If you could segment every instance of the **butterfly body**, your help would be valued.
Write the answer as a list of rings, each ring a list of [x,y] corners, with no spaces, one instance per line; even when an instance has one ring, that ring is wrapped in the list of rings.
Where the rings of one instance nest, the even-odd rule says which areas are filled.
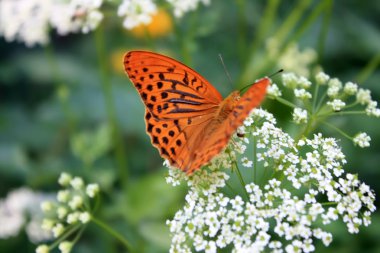
[[[243,122],[253,108],[257,107],[263,99],[270,81],[267,77],[257,81],[241,98],[238,91],[234,91],[224,99],[216,89],[205,79],[192,69],[166,56],[150,52],[140,51],[131,51],[125,55],[124,60],[125,69],[129,77],[138,91],[146,108],[145,119],[147,132],[151,139],[152,144],[159,150],[161,156],[169,161],[172,166],[179,168],[189,174],[207,163],[224,149],[232,135]]]

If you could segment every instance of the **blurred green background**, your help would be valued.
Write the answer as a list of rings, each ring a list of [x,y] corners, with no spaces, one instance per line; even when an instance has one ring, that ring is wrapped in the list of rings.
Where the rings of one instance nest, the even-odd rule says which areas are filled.
[[[179,19],[173,17],[168,10],[163,9],[150,28],[144,31],[126,31],[116,14],[106,16],[96,31],[86,35],[80,34],[61,37],[52,32],[50,45],[28,48],[18,42],[8,43],[0,37],[0,197],[4,199],[11,190],[25,186],[40,192],[55,192],[58,188],[56,181],[61,171],[81,176],[88,182],[100,183],[102,194],[101,206],[97,213],[102,219],[119,231],[141,252],[167,252],[170,244],[169,234],[165,222],[182,206],[186,189],[182,187],[173,188],[165,182],[166,169],[162,165],[162,161],[145,132],[143,103],[123,71],[122,59],[125,52],[135,49],[145,49],[169,55],[189,65],[205,77],[225,96],[234,89],[253,82],[257,78],[283,67],[277,61],[291,43],[296,43],[301,51],[307,48],[315,49],[316,57],[310,68],[320,65],[330,76],[346,81],[358,82],[362,87],[371,89],[374,100],[380,101],[380,1],[341,0],[337,1],[219,1],[213,0],[209,6],[203,6]],[[348,160],[345,170],[359,174],[360,179],[370,185],[377,194],[380,190],[379,154],[380,146],[379,120],[362,116],[339,119],[333,122],[352,135],[360,131],[366,132],[372,137],[371,147],[364,149],[356,147],[335,132],[324,132],[339,139]],[[333,244],[327,248],[318,243],[316,252],[380,252],[380,213],[374,213],[372,226],[362,227],[358,235],[350,235],[343,224],[337,223],[328,227],[334,236]],[[72,252],[125,252],[124,248],[116,240],[91,223]],[[5,239],[0,239],[0,252],[34,252],[35,244],[29,241],[25,232],[21,231],[18,235]],[[263,107],[269,110],[279,118],[282,127],[287,128],[290,123],[290,111],[277,104],[267,100]],[[268,38],[276,38],[279,51],[271,59],[268,50]],[[231,87],[218,57],[220,52],[236,87]],[[279,76],[275,81],[280,82]]]

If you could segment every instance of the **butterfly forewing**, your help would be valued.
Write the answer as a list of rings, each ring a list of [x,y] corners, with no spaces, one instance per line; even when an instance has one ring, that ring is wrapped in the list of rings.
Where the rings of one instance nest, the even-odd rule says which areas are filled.
[[[187,118],[196,115],[203,115],[208,114],[214,111],[216,106],[223,100],[218,91],[201,76],[190,68],[168,57],[150,52],[138,51],[133,51],[126,54],[124,59],[125,69],[140,95],[147,108],[156,118],[165,119]]]

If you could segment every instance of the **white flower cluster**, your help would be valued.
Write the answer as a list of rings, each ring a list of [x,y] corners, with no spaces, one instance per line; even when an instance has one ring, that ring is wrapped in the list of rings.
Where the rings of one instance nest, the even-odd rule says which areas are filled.
[[[186,181],[190,187],[184,207],[176,213],[173,219],[167,221],[172,237],[171,252],[184,252],[201,251],[212,253],[227,247],[232,248],[232,252],[314,252],[316,240],[320,240],[328,247],[334,236],[325,229],[325,225],[340,219],[345,223],[350,233],[357,233],[361,225],[367,226],[371,223],[370,216],[375,210],[374,195],[369,186],[359,181],[356,175],[344,173],[343,166],[346,162],[344,155],[333,138],[323,138],[321,134],[316,135],[311,139],[302,139],[296,143],[290,136],[277,127],[272,114],[256,108],[239,131],[245,134],[245,138],[235,138],[225,152],[211,162],[210,169],[201,169]],[[230,176],[220,170],[226,165],[229,169],[239,154],[243,157],[243,164],[246,159],[245,147],[253,137],[257,146],[257,166],[254,170],[268,170],[277,176],[259,184],[251,182],[244,185],[248,197],[228,194],[222,190]],[[185,178],[179,170],[171,169],[167,181],[176,185]]]
[[[102,0],[73,0],[67,1],[57,0],[53,0],[53,6],[51,12],[51,16],[50,20],[51,24],[57,31],[59,35],[66,35],[70,33],[75,33],[80,31],[83,33],[87,33],[95,29],[100,23],[103,19],[103,13],[101,13],[99,9],[104,1]]]
[[[20,188],[10,192],[5,199],[0,200],[0,238],[3,239],[18,235],[21,229],[25,227],[26,232],[29,238],[32,242],[37,243],[51,238],[51,234],[41,229],[42,215],[43,215],[39,207],[40,203],[52,198],[50,195],[41,193],[34,192],[27,188]]]
[[[371,93],[369,89],[358,88],[357,84],[350,82],[343,84],[338,78],[332,78],[324,72],[320,72],[315,75],[315,84],[303,76],[297,76],[294,72],[282,74],[283,86],[293,91],[296,102],[293,103],[281,97],[282,93],[278,86],[274,84],[268,88],[268,97],[276,99],[280,102],[293,108],[292,119],[297,124],[306,124],[311,119],[317,120],[320,119],[325,120],[329,116],[337,115],[336,112],[362,114],[375,117],[380,117],[380,110],[377,101],[372,100]],[[361,133],[351,138],[356,146],[363,147],[369,147],[370,137],[365,133]],[[313,94],[309,91],[313,88]],[[322,87],[327,87],[324,89],[318,89]],[[354,108],[359,110],[353,111]]]
[[[81,177],[73,177],[67,173],[62,173],[57,181],[64,189],[57,192],[57,201],[46,201],[41,204],[41,208],[45,214],[45,218],[42,223],[42,227],[43,229],[52,233],[54,238],[60,241],[59,248],[62,253],[70,251],[74,243],[66,240],[65,239],[65,234],[69,229],[73,234],[73,225],[77,225],[76,230],[80,229],[80,225],[88,223],[91,219],[91,212],[90,199],[96,197],[99,192],[99,186],[96,184],[90,184],[86,185]],[[36,250],[37,253],[47,253],[50,249],[48,245],[43,244],[38,246]]]
[[[37,44],[47,44],[49,41],[49,28],[51,27],[57,30],[58,34],[63,35],[70,33],[81,31],[85,33],[95,29],[103,18],[103,14],[99,10],[102,4],[102,0],[12,0],[2,0],[0,3],[0,36],[2,36],[8,41],[23,41],[28,46],[33,46]]]
[[[306,48],[305,50],[301,51],[297,44],[293,43],[288,47],[278,60],[277,64],[288,71],[292,71],[299,75],[308,77],[310,74],[310,65],[316,62],[317,58],[317,54],[315,50],[310,48]]]
[[[202,4],[208,5],[210,4],[210,0],[166,0],[173,6],[174,10],[174,15],[177,17],[181,17],[186,13],[192,11],[193,11],[198,8],[199,3],[204,3]]]
[[[121,4],[118,9],[118,16],[125,16],[123,24],[126,29],[131,29],[141,24],[148,24],[152,21],[152,17],[157,11],[157,7],[155,3],[151,0],[124,0]]]
[[[59,35],[65,35],[78,32],[87,33],[96,29],[105,16],[100,10],[104,0],[0,0],[0,36],[3,36],[8,42],[15,41],[19,41],[23,42],[29,47],[40,44],[45,46],[49,41],[49,29],[55,29]],[[152,20],[153,15],[157,13],[158,7],[156,1],[152,0],[123,0],[118,7],[117,14],[124,18],[123,25],[126,29],[131,29],[141,24],[149,24]],[[187,12],[197,9],[199,3],[209,4],[211,0],[167,0],[174,10],[175,16],[180,17]]]
[[[154,0],[123,0],[121,4],[118,9],[118,15],[124,17],[125,17],[123,24],[126,29],[131,29],[141,24],[148,24],[151,22],[152,18],[157,12],[158,7]],[[179,18],[183,16],[186,13],[197,9],[200,2],[206,5],[210,4],[210,0],[167,0],[168,3],[173,7],[174,15]]]

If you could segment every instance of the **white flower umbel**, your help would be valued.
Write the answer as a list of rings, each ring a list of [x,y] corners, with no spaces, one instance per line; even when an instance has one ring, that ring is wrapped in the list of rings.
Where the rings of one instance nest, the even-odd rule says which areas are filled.
[[[293,121],[298,124],[305,123],[307,122],[308,117],[307,110],[305,110],[301,108],[294,108],[293,115]]]
[[[297,142],[290,136],[277,127],[272,114],[256,108],[239,131],[244,131],[246,139],[235,137],[229,146],[206,168],[198,170],[189,178],[178,169],[170,168],[167,181],[176,186],[181,180],[186,180],[190,188],[186,198],[186,204],[172,219],[167,221],[172,237],[171,252],[190,252],[195,251],[216,252],[220,249],[228,247],[234,252],[311,252],[315,250],[315,242],[320,239],[326,247],[331,243],[333,236],[324,225],[340,220],[346,224],[349,233],[357,233],[361,225],[369,226],[370,222],[370,215],[375,211],[374,194],[366,184],[360,182],[356,175],[344,173],[343,167],[346,162],[345,157],[334,138],[325,138],[320,134],[316,134],[310,139],[304,138]],[[240,160],[250,167],[243,170],[267,170],[266,175],[276,175],[259,184],[251,180],[244,185],[246,195],[234,194],[225,186],[229,176],[226,171],[235,171],[233,164]],[[247,141],[254,140],[256,148],[254,165],[246,161],[252,160],[252,153],[240,148],[247,145]]]
[[[24,227],[30,241],[37,243],[51,238],[53,236],[41,228],[42,220],[42,213],[40,209],[41,204],[45,209],[50,209],[49,205],[47,204],[42,205],[45,201],[52,199],[52,196],[48,194],[34,192],[27,188],[20,188],[10,192],[5,199],[0,199],[0,239],[4,239],[18,235]]]
[[[333,109],[331,110],[337,111],[341,111],[344,106],[347,105],[342,100],[338,99],[333,99],[335,100],[329,101],[327,102],[327,106],[328,105]]]
[[[370,143],[371,139],[369,135],[368,137],[368,134],[361,132],[362,133],[358,133],[353,139],[354,144],[355,144],[362,148],[371,146],[370,145]]]
[[[52,26],[57,30],[58,34],[62,35],[66,35],[70,33],[75,33],[80,31],[83,33],[87,33],[95,29],[100,23],[103,19],[103,13],[99,10],[104,0],[72,0],[68,1],[50,0],[54,2],[54,4],[52,7],[50,21]]]
[[[294,72],[300,75],[308,77],[310,73],[310,65],[316,62],[317,58],[317,54],[315,50],[310,48],[307,48],[301,51],[296,43],[294,43],[289,46],[285,50],[278,60],[278,66],[280,66],[288,71]]]
[[[57,243],[60,242],[59,247],[62,252],[70,252],[73,245],[77,240],[70,242],[67,241],[61,242],[67,237],[67,233],[72,234],[78,233],[76,234],[78,239],[85,225],[93,219],[92,213],[95,205],[93,204],[94,198],[98,196],[100,190],[98,184],[88,184],[86,185],[83,179],[79,177],[74,177],[67,173],[62,172],[57,182],[64,188],[57,192],[56,201],[45,202],[41,204],[41,208],[44,212],[45,217],[42,224],[43,229],[54,235],[56,242],[51,245],[51,248],[56,247]],[[39,250],[45,249],[45,246],[41,245],[36,249]]]
[[[48,34],[50,13],[52,4],[50,0],[2,0],[0,3],[0,36],[3,36],[8,42],[15,41],[20,41],[25,43],[29,47],[40,44],[41,45],[47,44],[49,40]]]
[[[204,3],[202,4],[208,5],[210,4],[210,0],[166,0],[173,6],[174,10],[174,15],[179,18],[183,16],[185,13],[196,10],[198,7],[199,3]]]
[[[323,72],[317,73],[314,77],[315,81],[313,82],[303,76],[299,76],[292,72],[282,73],[282,82],[283,88],[289,89],[295,96],[290,99],[286,97],[290,92],[282,92],[279,86],[276,85],[269,89],[267,97],[271,99],[276,100],[280,103],[291,108],[293,121],[302,129],[300,135],[307,135],[322,123],[338,132],[348,139],[353,140],[355,144],[364,147],[369,145],[369,138],[354,137],[342,129],[336,127],[328,122],[328,118],[332,117],[352,115],[356,115],[360,114],[380,118],[380,108],[378,108],[378,102],[372,99],[370,90],[362,88],[358,88],[358,85],[352,82],[347,82],[343,85],[341,80],[335,77],[331,77]]]
[[[118,15],[124,18],[123,26],[127,29],[131,29],[141,24],[149,24],[152,20],[152,16],[157,13],[157,7],[155,3],[151,0],[123,0],[118,9]]]

